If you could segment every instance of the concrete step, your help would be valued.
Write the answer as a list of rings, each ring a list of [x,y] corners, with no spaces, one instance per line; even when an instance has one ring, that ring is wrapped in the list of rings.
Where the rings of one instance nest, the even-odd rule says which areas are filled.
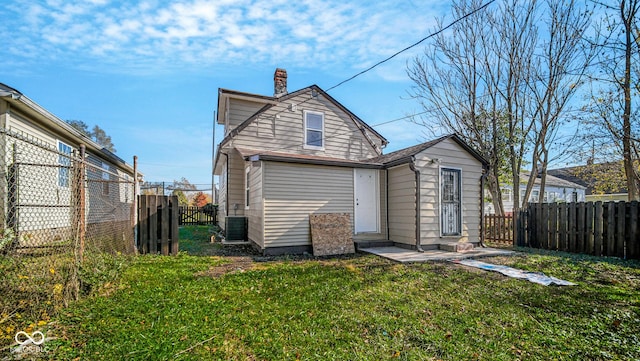
[[[370,241],[364,240],[365,241],[359,240],[361,241],[354,241],[355,245],[356,251],[364,248],[381,247],[389,247],[394,246],[394,242],[387,240],[368,240]]]
[[[466,243],[444,243],[439,245],[439,249],[444,251],[451,252],[458,252],[460,253],[472,251],[474,249],[474,245],[472,243],[468,243],[464,242]]]

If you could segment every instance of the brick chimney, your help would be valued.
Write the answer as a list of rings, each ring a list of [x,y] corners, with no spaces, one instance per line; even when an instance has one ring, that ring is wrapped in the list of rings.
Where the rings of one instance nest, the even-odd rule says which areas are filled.
[[[276,68],[274,75],[274,97],[279,97],[288,94],[287,87],[287,74],[286,70],[281,68]]]

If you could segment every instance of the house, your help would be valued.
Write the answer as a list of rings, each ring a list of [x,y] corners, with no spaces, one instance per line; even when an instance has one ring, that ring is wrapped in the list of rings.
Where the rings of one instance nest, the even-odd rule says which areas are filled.
[[[434,249],[444,244],[476,243],[480,241],[482,178],[487,166],[486,161],[458,137],[451,135],[388,154],[382,154],[388,142],[384,137],[315,84],[290,93],[286,90],[287,74],[283,69],[277,69],[274,75],[274,96],[264,96],[219,88],[217,122],[224,125],[224,137],[218,146],[214,169],[215,175],[219,176],[219,219],[228,239],[245,238],[244,234],[236,235],[236,230],[246,224],[246,239],[265,254],[299,253],[311,251],[309,216],[315,213],[346,213],[350,215],[354,241],[360,244],[392,244],[413,249]]]
[[[586,187],[585,192],[585,201],[628,201],[628,193],[626,187],[626,178],[622,161],[617,162],[591,163],[585,165],[561,168],[548,170],[548,173],[558,178],[566,180],[580,185]]]
[[[548,174],[547,173],[544,194],[542,195],[544,203],[563,202],[585,202],[585,186]],[[514,206],[513,185],[502,185],[501,190],[503,205],[505,214],[512,214]],[[539,175],[535,180],[528,202],[536,203],[540,201],[541,179]],[[530,176],[530,172],[524,172],[520,174],[519,199],[522,200],[525,196],[527,186]],[[492,202],[485,202],[485,214],[493,214],[495,212]]]
[[[0,83],[0,215],[2,230],[11,229],[23,247],[38,247],[47,245],[56,240],[70,239],[79,222],[79,217],[83,217],[87,232],[95,236],[108,235],[121,239],[126,235],[132,237],[131,220],[134,191],[134,171],[133,167],[60,119],[14,88]],[[80,202],[84,202],[82,216],[72,211],[80,206]],[[81,187],[85,189],[82,199],[75,192]],[[81,150],[85,151],[84,162],[80,161]]]

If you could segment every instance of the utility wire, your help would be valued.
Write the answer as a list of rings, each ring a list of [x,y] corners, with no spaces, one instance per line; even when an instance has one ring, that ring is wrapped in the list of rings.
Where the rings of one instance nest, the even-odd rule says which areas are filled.
[[[428,35],[417,42],[395,53],[387,58],[382,60],[368,68],[354,75],[347,79],[342,81],[335,85],[327,89],[326,92],[336,88],[354,79],[359,76],[364,74],[372,70],[378,66],[392,59],[398,55],[404,52],[441,33],[447,30],[454,25],[459,22],[465,19],[482,10],[492,4],[496,0],[490,0],[490,1],[474,10],[455,20],[443,28],[435,32]]]

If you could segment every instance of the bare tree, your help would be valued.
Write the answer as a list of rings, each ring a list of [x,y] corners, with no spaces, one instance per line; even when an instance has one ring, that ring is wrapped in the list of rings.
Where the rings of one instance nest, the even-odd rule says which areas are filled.
[[[591,101],[587,109],[591,115],[591,122],[587,123],[591,140],[600,142],[593,148],[604,153],[607,158],[621,157],[626,178],[626,185],[629,200],[640,200],[640,176],[637,165],[639,159],[640,139],[640,117],[638,113],[638,94],[640,90],[640,34],[638,14],[640,10],[640,0],[619,0],[606,2],[596,2],[605,12],[596,30],[597,39],[594,43],[599,47],[598,63],[601,75],[594,77],[592,84]]]
[[[516,209],[518,204],[518,194],[519,174],[528,146],[526,137],[532,126],[527,114],[529,100],[526,86],[537,39],[535,29],[537,2],[505,1],[494,10],[475,13],[470,16],[464,17],[482,5],[478,0],[459,0],[453,2],[453,16],[463,19],[452,26],[450,35],[442,33],[436,37],[433,46],[426,49],[423,55],[416,58],[408,68],[408,74],[415,84],[410,95],[421,102],[426,115],[415,121],[436,132],[456,133],[477,150],[489,161],[488,189],[492,197],[496,212],[503,215],[503,209],[500,184],[504,182],[513,184]]]
[[[550,161],[550,153],[555,149],[561,151],[553,153],[562,155],[566,150],[572,148],[575,132],[571,134],[559,134],[572,119],[566,116],[571,101],[584,82],[587,70],[596,53],[594,48],[585,42],[585,34],[591,24],[591,11],[580,2],[573,0],[546,0],[545,5],[545,28],[541,29],[545,37],[536,55],[528,85],[532,99],[531,107],[533,124],[532,131],[527,134],[533,147],[531,157],[532,170],[522,202],[523,207],[529,198],[539,173],[540,175],[539,203],[544,202],[547,168]]]

